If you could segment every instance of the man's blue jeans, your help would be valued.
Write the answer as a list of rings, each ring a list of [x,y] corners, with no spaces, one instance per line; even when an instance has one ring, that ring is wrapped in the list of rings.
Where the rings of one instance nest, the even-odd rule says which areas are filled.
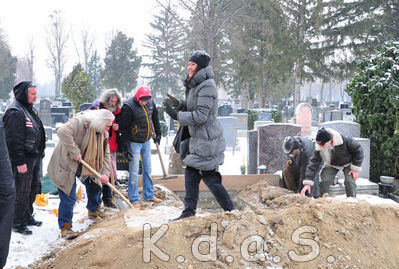
[[[142,161],[143,183],[143,200],[150,200],[154,198],[153,183],[151,177],[151,150],[150,139],[146,143],[140,143],[130,142],[130,151],[132,155],[132,160],[129,161],[129,170],[128,191],[129,199],[131,203],[138,202],[139,200],[138,182],[139,174],[139,160],[140,154]]]
[[[63,225],[68,222],[72,223],[73,213],[73,208],[77,198],[76,195],[76,180],[75,182],[69,195],[68,195],[58,188],[58,192],[60,199],[59,209],[58,224],[60,229],[62,229]],[[101,190],[100,186],[90,179],[86,179],[83,183],[85,184],[88,202],[86,208],[90,211],[95,212],[101,203]]]
[[[70,195],[68,195],[58,188],[58,192],[60,200],[59,206],[58,217],[58,224],[60,229],[62,229],[64,224],[69,222],[72,223],[73,213],[73,208],[76,201],[76,180],[75,182],[70,193]]]

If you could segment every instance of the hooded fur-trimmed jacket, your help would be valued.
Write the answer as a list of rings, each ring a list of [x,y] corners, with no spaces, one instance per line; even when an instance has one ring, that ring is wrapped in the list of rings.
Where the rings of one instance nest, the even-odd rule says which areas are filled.
[[[208,66],[198,71],[186,86],[186,100],[181,102],[177,116],[178,121],[184,126],[188,126],[190,136],[189,141],[189,152],[182,162],[187,165],[202,171],[217,169],[218,166],[223,164],[224,160],[225,141],[223,135],[223,130],[221,125],[217,118],[218,95],[216,85],[214,81],[214,73],[211,66]]]
[[[347,137],[332,129],[326,128],[327,131],[331,134],[332,138],[333,144],[332,148],[324,147],[320,147],[320,145],[316,144],[316,148],[308,166],[307,166],[305,179],[303,182],[304,185],[313,185],[313,179],[317,172],[320,164],[324,161],[324,166],[329,166],[340,170],[350,165],[350,169],[356,171],[360,171],[362,163],[364,157],[362,148],[360,144],[355,141],[352,137]]]

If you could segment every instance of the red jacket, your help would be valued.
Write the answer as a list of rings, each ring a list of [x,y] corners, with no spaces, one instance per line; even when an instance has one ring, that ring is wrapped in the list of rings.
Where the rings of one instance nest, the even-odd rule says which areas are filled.
[[[110,152],[117,151],[118,147],[119,138],[120,132],[120,128],[118,131],[114,131],[112,126],[111,128],[110,126],[109,133],[109,140]],[[113,124],[118,123],[116,124],[120,124],[120,118],[121,108],[119,107],[117,107],[114,113],[113,113],[115,117]],[[106,109],[106,107],[104,104],[104,108]]]

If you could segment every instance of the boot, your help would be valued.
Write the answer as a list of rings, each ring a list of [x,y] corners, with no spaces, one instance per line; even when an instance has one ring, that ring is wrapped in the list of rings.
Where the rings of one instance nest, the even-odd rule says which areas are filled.
[[[88,212],[88,217],[91,219],[96,219],[97,217],[104,218],[107,216],[105,213],[100,210],[100,206],[98,206],[96,211],[95,212],[89,211]]]
[[[194,212],[191,210],[187,210],[185,209],[180,216],[174,219],[169,219],[168,222],[171,222],[179,220],[185,218],[193,216],[195,216],[195,212]]]
[[[146,201],[150,202],[161,203],[162,201],[162,200],[154,196],[152,199]]]
[[[39,221],[35,220],[33,216],[30,216],[29,220],[28,221],[27,226],[40,226],[42,225],[42,221]]]
[[[66,222],[68,223],[64,223],[63,228],[61,230],[61,237],[66,239],[69,240],[73,239],[79,236],[82,233],[76,232],[75,232],[71,229],[72,227],[72,223],[70,222]]]
[[[15,233],[16,232],[19,233],[23,235],[31,235],[32,233],[32,231],[28,229],[26,225],[24,224],[16,224],[18,225],[14,225],[13,229]]]
[[[105,207],[112,208],[117,208],[116,204],[114,203],[112,198],[105,198],[103,202]]]
[[[70,222],[66,222],[68,223],[64,223],[62,228],[61,231],[61,237],[64,238],[74,233],[71,228],[72,228],[72,223]]]

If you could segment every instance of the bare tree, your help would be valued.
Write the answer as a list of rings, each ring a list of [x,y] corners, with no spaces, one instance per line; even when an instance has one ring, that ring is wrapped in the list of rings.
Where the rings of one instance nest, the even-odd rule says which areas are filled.
[[[63,18],[62,18],[59,10],[55,10],[49,16],[51,20],[50,26],[47,30],[47,40],[46,40],[49,53],[48,65],[52,70],[54,74],[55,82],[55,95],[57,96],[61,94],[61,82],[64,68],[66,61],[65,49],[69,36],[69,32],[66,28]]]
[[[17,82],[24,81],[28,81],[28,80],[32,81],[30,78],[29,69],[29,65],[27,59],[28,58],[22,57],[24,58],[18,58],[17,61],[16,76],[16,80]]]
[[[74,41],[75,48],[77,53],[79,62],[81,62],[85,72],[87,72],[90,59],[93,55],[95,42],[95,38],[94,37],[90,32],[88,28],[86,28],[81,30],[81,34],[80,38],[81,44],[81,48],[79,48],[78,44]]]
[[[34,79],[34,73],[33,69],[34,63],[34,54],[35,48],[34,39],[32,36],[29,41],[28,47],[28,51],[25,56],[26,62],[27,60],[28,70],[28,79],[31,81],[35,80]]]

